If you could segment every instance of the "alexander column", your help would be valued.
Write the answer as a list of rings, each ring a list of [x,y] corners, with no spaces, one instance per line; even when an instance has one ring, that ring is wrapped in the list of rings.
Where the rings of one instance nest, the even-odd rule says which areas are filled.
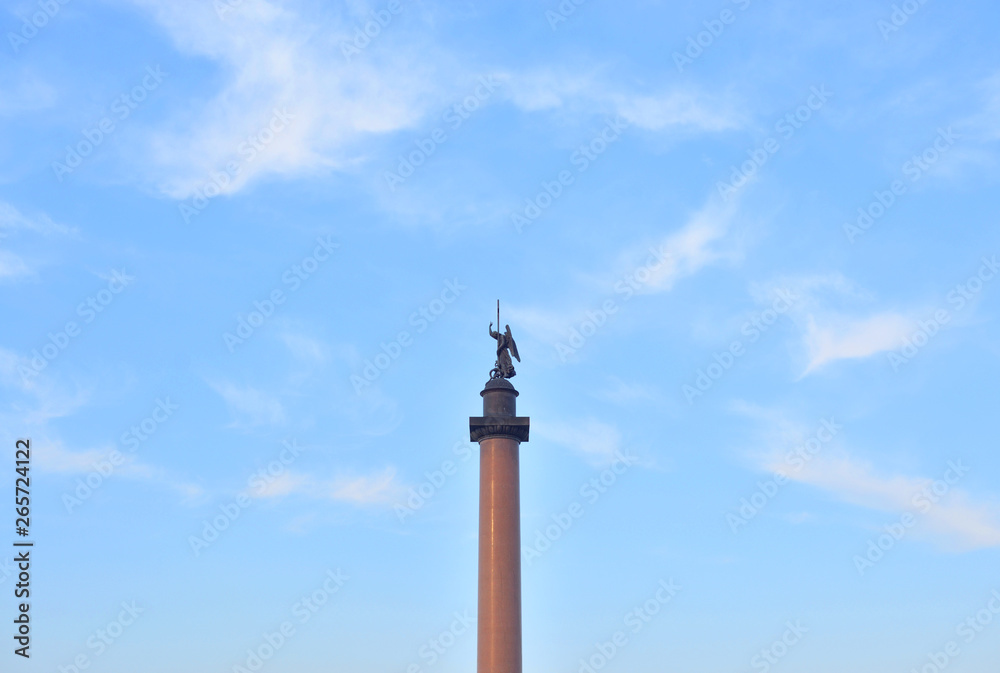
[[[498,302],[498,329],[494,331],[490,322],[489,334],[497,341],[497,361],[483,392],[483,417],[470,417],[470,439],[480,444],[481,469],[480,477],[478,618],[478,644],[477,673],[522,673],[519,470],[519,444],[528,441],[529,417],[516,417],[516,399],[518,393],[507,379],[515,375],[510,355],[520,360],[509,326],[504,333],[499,333],[499,306]]]

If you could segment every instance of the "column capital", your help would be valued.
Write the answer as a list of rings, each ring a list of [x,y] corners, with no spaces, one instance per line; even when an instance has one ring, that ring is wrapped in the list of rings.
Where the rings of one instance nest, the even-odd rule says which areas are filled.
[[[519,442],[527,442],[529,437],[530,417],[502,416],[485,416],[483,417],[470,417],[470,441],[478,442],[486,438],[503,437],[513,439]]]

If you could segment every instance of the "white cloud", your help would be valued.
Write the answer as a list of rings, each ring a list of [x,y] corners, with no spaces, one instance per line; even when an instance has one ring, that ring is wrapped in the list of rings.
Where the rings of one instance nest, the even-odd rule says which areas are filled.
[[[740,401],[734,404],[734,411],[759,423],[761,450],[748,452],[749,463],[756,469],[785,475],[788,479],[823,490],[840,501],[894,515],[886,524],[897,521],[905,513],[912,514],[916,522],[912,530],[912,536],[928,540],[944,550],[957,551],[1000,546],[1000,500],[975,498],[960,487],[967,469],[960,461],[943,465],[939,474],[933,477],[921,477],[904,474],[880,474],[870,462],[851,455],[842,447],[842,435],[832,434],[825,439],[819,428],[839,428],[837,419],[807,425],[797,422],[780,409],[762,407]],[[820,441],[818,453],[810,453],[807,460],[788,460],[792,449],[808,447],[807,441],[814,438]],[[815,517],[813,513],[798,513],[787,516],[791,523],[801,523]],[[938,503],[926,496],[925,489],[936,481],[937,490]]]
[[[774,296],[777,291],[789,291],[794,299],[788,313],[800,328],[806,364],[799,378],[807,376],[837,361],[866,358],[898,348],[917,328],[920,311],[913,309],[892,309],[872,310],[868,307],[876,301],[876,296],[838,273],[780,278],[766,283],[756,283],[751,286],[751,293],[760,301]]]
[[[77,387],[70,391],[59,385],[45,370],[27,379],[23,378],[19,371],[20,367],[30,368],[30,360],[0,347],[0,386],[15,393],[15,399],[9,406],[10,411],[0,411],[0,440],[12,444],[15,438],[9,435],[8,429],[15,428],[32,438],[34,464],[42,471],[72,475],[84,475],[99,471],[105,481],[109,477],[108,470],[112,468],[114,477],[143,480],[170,488],[180,494],[182,503],[191,504],[204,493],[197,484],[177,480],[165,469],[143,463],[132,453],[118,449],[121,459],[115,464],[109,459],[117,447],[112,443],[98,448],[75,450],[70,449],[52,431],[49,421],[74,415],[90,401],[91,391]]]
[[[663,397],[662,393],[654,387],[635,383],[630,384],[616,377],[612,376],[609,381],[610,385],[603,389],[595,391],[594,396],[619,405],[628,405],[638,402],[655,402],[662,401]]]
[[[58,97],[56,89],[44,81],[40,75],[27,67],[17,68],[6,67],[0,70],[0,116],[13,116],[48,108],[54,105]]]
[[[257,498],[272,498],[281,497],[289,494],[301,492],[309,487],[311,482],[306,476],[299,474],[286,471],[269,481],[265,481],[260,488],[255,488],[249,492],[251,496]]]
[[[220,19],[212,3],[195,0],[135,0],[163,26],[182,52],[208,58],[219,65],[225,83],[205,104],[179,115],[153,135],[147,156],[136,156],[136,163],[151,170],[154,183],[168,196],[185,199],[230,161],[242,162],[240,173],[221,191],[232,194],[253,178],[266,174],[290,175],[307,171],[347,168],[366,156],[358,142],[370,137],[412,127],[429,111],[443,105],[439,83],[443,78],[429,63],[444,62],[434,56],[434,45],[406,43],[412,34],[402,29],[400,16],[362,53],[347,61],[340,46],[351,35],[356,19],[314,6],[295,10],[289,4],[247,0]],[[258,133],[270,120],[275,109],[287,109],[294,117],[252,161],[243,161],[238,148],[249,135]]]
[[[815,520],[815,515],[809,512],[795,512],[786,514],[783,518],[790,523],[794,525],[800,525]]]
[[[692,214],[681,228],[666,235],[652,246],[660,254],[660,259],[654,258],[648,246],[631,246],[620,253],[614,270],[595,276],[584,276],[589,284],[610,296],[616,284],[626,277],[632,277],[641,266],[648,271],[647,281],[638,286],[637,293],[656,293],[670,291],[678,280],[691,276],[717,261],[737,258],[740,253],[735,244],[729,245],[724,241],[737,211],[736,199],[725,205],[713,197],[700,209]],[[563,304],[559,309],[510,306],[506,309],[514,322],[529,335],[545,343],[565,341],[568,328],[578,325],[591,305],[567,307]]]
[[[572,422],[536,422],[533,429],[536,434],[548,440],[562,445],[578,454],[595,467],[606,467],[616,459],[616,452],[620,451],[621,445],[620,434],[615,426],[589,418]]]
[[[16,424],[21,427],[27,426],[44,431],[49,420],[70,416],[82,407],[90,399],[90,391],[76,386],[72,391],[54,383],[45,370],[37,374],[32,367],[32,358],[23,357],[10,350],[0,347],[0,385],[14,390],[27,397],[12,406],[17,415]]]
[[[318,363],[324,363],[328,358],[326,347],[319,341],[310,337],[300,334],[286,331],[281,333],[280,337],[283,342],[290,352],[296,359]]]
[[[722,203],[712,197],[700,210],[693,214],[686,224],[679,230],[665,237],[660,244],[660,250],[666,252],[667,260],[652,270],[651,277],[647,285],[652,291],[669,291],[678,279],[695,274],[701,269],[718,260],[735,256],[735,251],[721,248],[718,244],[725,236],[737,211],[737,203],[735,199],[727,203]]]
[[[751,294],[759,303],[772,302],[777,290],[787,290],[799,297],[794,304],[801,310],[811,311],[826,307],[839,300],[872,302],[875,298],[874,294],[861,288],[840,273],[794,276],[782,276],[767,282],[753,282],[750,287]]]
[[[471,67],[468,57],[444,51],[433,38],[434,15],[406,6],[361,53],[346,59],[341,46],[353,38],[354,28],[368,18],[368,7],[358,6],[356,12],[306,4],[246,0],[220,19],[213,3],[196,0],[132,0],[155,18],[183,53],[207,58],[219,66],[223,83],[205,102],[176,113],[135,153],[134,162],[162,192],[174,198],[188,198],[231,161],[240,162],[239,144],[265,126],[276,109],[287,109],[295,117],[253,161],[242,162],[240,172],[221,188],[222,193],[235,193],[253,179],[266,175],[289,176],[310,172],[350,169],[371,158],[366,142],[389,133],[416,128],[430,116],[443,111],[448,104],[475,91],[480,76],[491,75],[502,81],[504,92],[494,95],[526,111],[559,109],[570,114],[620,116],[640,128],[656,131],[670,130],[721,131],[742,126],[738,106],[715,95],[675,88],[654,93],[633,93],[597,74],[563,73],[545,69],[516,73]]]
[[[97,472],[102,476],[102,485],[110,479],[121,478],[146,481],[171,489],[179,494],[183,504],[193,504],[205,493],[199,485],[189,482],[179,481],[163,469],[140,462],[134,455],[119,450],[117,464],[111,462],[111,454],[117,448],[112,445],[100,448],[75,451],[67,449],[62,441],[35,434],[32,440],[34,464],[42,471],[82,476]]]
[[[10,203],[0,201],[0,240],[5,240],[11,238],[11,234],[28,231],[45,236],[64,235],[76,235],[75,229],[53,222],[44,212],[33,216],[27,216]],[[0,279],[15,279],[35,275],[35,269],[19,255],[9,250],[0,250]]]
[[[809,361],[802,377],[833,361],[864,358],[894,349],[901,345],[904,338],[912,333],[916,324],[916,319],[892,311],[888,311],[861,318],[852,318],[836,315],[825,315],[819,318],[823,324],[818,326],[816,316],[810,314],[804,339],[808,353]]]
[[[327,495],[333,500],[346,502],[357,505],[391,505],[398,501],[405,490],[396,479],[396,469],[390,465],[380,472],[368,475],[339,476],[328,485]]]
[[[26,215],[14,206],[8,202],[0,201],[0,235],[5,237],[8,231],[26,230],[45,235],[73,235],[77,233],[76,229],[54,222],[48,215],[41,213],[31,216]]]
[[[223,398],[232,413],[238,417],[230,427],[244,427],[282,423],[285,419],[285,414],[283,406],[277,398],[262,391],[251,387],[240,387],[228,382],[210,383],[210,386]]]
[[[741,128],[746,122],[733,101],[695,89],[675,88],[652,93],[633,93],[610,83],[611,78],[598,72],[588,73],[542,68],[521,73],[509,73],[499,77],[505,82],[506,94],[515,105],[526,111],[559,110],[563,112],[583,112],[588,114],[619,115],[631,125],[650,131],[678,130],[683,131],[718,132]]]
[[[32,270],[22,258],[15,254],[4,250],[0,250],[0,278],[14,278],[33,275]]]
[[[312,475],[287,471],[265,484],[263,488],[254,489],[248,493],[255,498],[278,498],[293,494],[319,500],[330,500],[362,507],[387,507],[399,501],[405,494],[406,488],[398,481],[395,466],[388,466],[367,474],[349,473],[345,472],[329,479],[319,479]]]
[[[515,74],[509,73],[502,76],[505,86],[506,94],[514,105],[526,111],[535,111],[548,110],[565,107],[576,100],[594,99],[587,94],[592,91],[594,78],[588,75],[567,72],[557,73],[551,71],[535,70],[534,72]]]
[[[962,127],[976,134],[978,140],[982,142],[990,142],[1000,140],[1000,71],[980,82],[978,87],[981,98],[981,107],[977,112],[963,121]]]
[[[996,501],[977,501],[966,492],[954,486],[936,503],[921,499],[918,494],[940,477],[932,479],[902,475],[883,476],[877,474],[870,464],[842,454],[835,456],[822,454],[806,463],[801,469],[789,470],[783,459],[774,459],[764,464],[765,469],[782,472],[793,480],[820,488],[849,503],[894,514],[913,513],[918,522],[915,533],[930,539],[943,548],[958,551],[1000,546],[1000,504]]]
[[[505,315],[504,319],[505,323],[514,324],[519,332],[523,332],[543,342],[549,343],[558,341],[565,338],[565,333],[568,325],[572,324],[576,314],[569,311],[535,307],[523,307],[507,304],[503,309]],[[518,337],[518,333],[514,333],[515,341]]]
[[[734,111],[729,103],[720,101],[704,94],[677,90],[654,95],[632,95],[618,94],[613,97],[616,109],[626,120],[641,128],[654,131],[676,128],[716,132],[739,129],[745,121]]]
[[[52,472],[79,474],[88,473],[95,470],[95,466],[98,462],[106,460],[113,447],[80,451],[70,451],[65,448],[61,441],[39,438],[33,440],[35,463],[42,470]]]

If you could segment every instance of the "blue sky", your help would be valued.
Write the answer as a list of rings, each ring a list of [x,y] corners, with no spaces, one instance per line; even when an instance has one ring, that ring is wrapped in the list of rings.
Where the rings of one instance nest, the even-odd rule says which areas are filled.
[[[475,666],[478,457],[467,433],[495,355],[486,328],[500,306],[519,346],[519,412],[532,418],[531,441],[521,448],[525,672],[548,671],[930,671],[987,672],[1000,656],[1000,486],[995,421],[998,393],[1000,71],[994,2],[780,2],[505,3],[38,0],[5,2],[0,17],[0,236],[2,489],[14,490],[14,440],[32,438],[33,658],[5,665],[31,671],[379,671],[449,673]],[[14,615],[13,567],[0,561],[4,622]]]

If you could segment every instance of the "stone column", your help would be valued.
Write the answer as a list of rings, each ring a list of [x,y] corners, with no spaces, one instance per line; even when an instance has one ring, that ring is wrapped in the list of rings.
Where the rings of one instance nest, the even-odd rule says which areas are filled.
[[[502,378],[489,381],[481,393],[483,400],[483,417],[470,417],[470,439],[479,443],[481,460],[480,483],[478,637],[477,673],[522,673],[522,659],[519,470],[519,444],[528,441],[529,417],[516,417],[516,398],[519,394],[507,380]]]

